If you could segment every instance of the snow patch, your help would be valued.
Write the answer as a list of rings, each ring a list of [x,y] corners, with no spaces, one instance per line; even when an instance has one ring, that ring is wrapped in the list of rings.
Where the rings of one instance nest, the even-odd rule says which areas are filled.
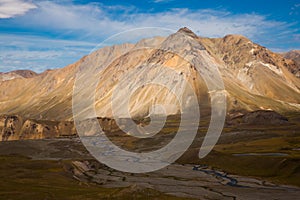
[[[274,72],[279,75],[282,75],[283,74],[282,70],[278,67],[271,64],[265,63],[264,63],[260,61],[259,63],[264,66],[268,68]]]
[[[279,75],[282,75],[283,73],[281,69],[279,69],[281,68],[274,65],[267,63],[266,63],[259,61],[260,62],[254,61],[252,61],[245,64],[245,66],[249,68],[253,66],[255,64],[260,64],[266,67],[272,71]]]
[[[13,74],[1,74],[0,77],[0,81],[7,81],[12,80],[18,78],[23,78],[21,76]]]
[[[262,106],[258,107],[263,110],[265,110],[274,111],[270,108],[266,108]]]

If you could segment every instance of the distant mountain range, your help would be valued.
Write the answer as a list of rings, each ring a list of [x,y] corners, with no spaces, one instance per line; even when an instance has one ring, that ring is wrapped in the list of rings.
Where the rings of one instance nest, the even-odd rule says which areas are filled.
[[[163,73],[153,66],[160,65],[173,70],[188,81],[196,93],[197,97],[203,105],[211,99],[206,84],[198,73],[196,67],[205,68],[209,71],[211,65],[217,66],[222,76],[225,87],[225,91],[227,98],[227,116],[258,110],[272,110],[282,114],[289,112],[300,112],[300,57],[299,51],[293,51],[283,54],[275,53],[262,46],[254,43],[242,35],[228,35],[222,38],[206,38],[197,36],[187,28],[182,28],[177,32],[165,38],[159,37],[144,39],[136,44],[122,44],[102,48],[81,59],[75,63],[60,69],[48,70],[40,74],[24,70],[0,74],[0,114],[8,116],[17,115],[25,119],[61,121],[72,121],[72,97],[75,78],[82,66],[91,66],[91,76],[99,78],[95,98],[95,105],[98,117],[112,117],[111,102],[113,91],[121,78],[135,68],[140,67],[131,78],[133,82],[140,83],[145,76],[149,79],[155,79],[158,73]],[[176,97],[164,88],[153,85],[145,85],[134,93],[129,104],[131,114],[135,117],[144,117],[149,115],[149,111],[153,102],[165,105],[176,104]],[[120,108],[126,103],[124,99],[125,94],[119,91],[115,99]],[[191,63],[178,55],[195,55],[198,59],[197,63]],[[167,115],[180,113],[178,106],[166,108]],[[162,50],[176,46],[180,54],[175,54]],[[104,71],[96,70],[100,66],[93,63],[109,63]],[[172,85],[176,77],[166,78],[166,84]],[[143,45],[152,46],[152,48],[142,49]],[[168,77],[168,74],[160,74],[160,77]],[[190,102],[189,107],[198,106]],[[195,44],[202,48],[194,48]],[[81,98],[92,98],[86,96]],[[123,89],[129,86],[125,85]]]

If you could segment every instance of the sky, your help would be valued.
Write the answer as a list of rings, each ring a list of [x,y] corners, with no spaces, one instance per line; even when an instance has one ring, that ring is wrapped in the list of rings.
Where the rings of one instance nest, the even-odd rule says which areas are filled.
[[[159,27],[170,30],[168,34],[182,27],[188,27],[198,35],[205,37],[223,37],[228,34],[241,34],[275,52],[283,52],[295,49],[300,49],[300,0],[285,1],[263,0],[181,0],[104,0],[100,1],[76,0],[55,0],[51,1],[37,0],[0,0],[0,73],[18,69],[30,69],[37,72],[41,72],[47,69],[63,67],[76,61],[85,55],[89,54],[99,44],[115,34],[134,29],[139,30],[144,27]],[[135,34],[130,34],[131,38],[121,38],[117,41],[111,41],[105,45],[126,42],[135,42],[140,39],[140,35],[135,38]],[[144,35],[154,36],[160,33],[156,31]],[[160,34],[167,34],[163,30]]]

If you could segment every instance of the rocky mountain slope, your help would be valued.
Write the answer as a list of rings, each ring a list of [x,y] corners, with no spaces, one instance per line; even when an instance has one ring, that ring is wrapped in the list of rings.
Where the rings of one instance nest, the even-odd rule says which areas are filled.
[[[227,114],[260,110],[272,110],[283,114],[287,112],[300,112],[300,80],[295,61],[288,59],[261,46],[240,35],[229,35],[222,38],[205,38],[197,36],[187,28],[183,28],[166,38],[158,37],[143,40],[135,44],[128,44],[116,45],[100,49],[72,64],[60,69],[46,71],[38,75],[27,73],[19,73],[13,72],[15,78],[0,78],[0,115],[18,115],[25,119],[61,121],[69,121],[73,120],[72,107],[72,97],[75,78],[88,85],[82,84],[77,88],[80,92],[76,94],[75,98],[95,99],[96,116],[101,117],[112,117],[111,98],[114,93],[115,106],[118,111],[119,117],[126,117],[123,111],[126,100],[127,92],[135,84],[140,86],[132,95],[129,103],[130,113],[133,117],[143,117],[148,116],[153,104],[165,104],[167,114],[179,114],[180,108],[175,95],[165,88],[158,85],[152,85],[142,84],[146,80],[164,80],[163,83],[183,93],[187,93],[183,79],[190,84],[202,106],[207,107],[212,96],[204,79],[199,75],[198,71],[208,74],[208,80],[213,87],[218,87],[219,81],[214,79],[213,67],[217,68],[222,76],[225,87],[224,92],[227,98]],[[87,84],[89,79],[100,81],[95,87],[95,97],[87,89],[92,86]],[[198,102],[185,102],[185,106],[190,107],[198,106]],[[123,79],[127,76],[131,83],[126,85]],[[85,74],[79,73],[89,67]],[[167,51],[175,48],[177,52]],[[82,112],[89,112],[83,108]],[[170,70],[176,73],[169,74]],[[194,57],[190,62],[189,57]]]
[[[300,50],[293,50],[291,51],[290,51],[286,53],[283,54],[284,57],[288,59],[293,60],[295,63],[297,65],[292,68],[291,69],[292,73],[296,74],[299,78],[300,76]]]

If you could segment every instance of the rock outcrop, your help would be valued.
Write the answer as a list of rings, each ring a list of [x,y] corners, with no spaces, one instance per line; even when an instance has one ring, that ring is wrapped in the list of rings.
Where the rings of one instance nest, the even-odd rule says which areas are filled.
[[[75,136],[76,132],[73,122],[69,121],[61,121],[63,122],[55,121],[40,120],[26,119],[26,120],[21,117],[17,115],[10,116],[6,115],[1,117],[0,118],[0,140],[4,141],[11,140],[34,139],[40,139],[49,138]]]
[[[287,118],[278,113],[273,111],[263,110],[258,110],[256,111],[250,112],[245,114],[241,114],[237,116],[235,116],[229,119],[227,123],[230,125],[255,125],[277,125],[288,124],[289,122]]]
[[[0,131],[2,138],[2,140],[6,140],[10,139],[14,140],[15,139],[19,139],[18,135],[21,131],[23,124],[23,120],[20,116],[14,115],[16,116],[2,116],[0,119]]]
[[[35,139],[55,138],[66,137],[72,137],[77,136],[77,132],[73,121],[56,121],[42,120],[28,119],[24,119],[20,116],[16,115],[5,115],[0,117],[0,141],[18,140]],[[92,135],[96,132],[97,128],[92,126],[94,120],[98,121],[103,131],[108,132],[119,130],[115,120],[108,118],[99,118],[95,119],[87,119],[88,123],[85,122],[77,126],[84,125],[88,135],[89,131]]]

